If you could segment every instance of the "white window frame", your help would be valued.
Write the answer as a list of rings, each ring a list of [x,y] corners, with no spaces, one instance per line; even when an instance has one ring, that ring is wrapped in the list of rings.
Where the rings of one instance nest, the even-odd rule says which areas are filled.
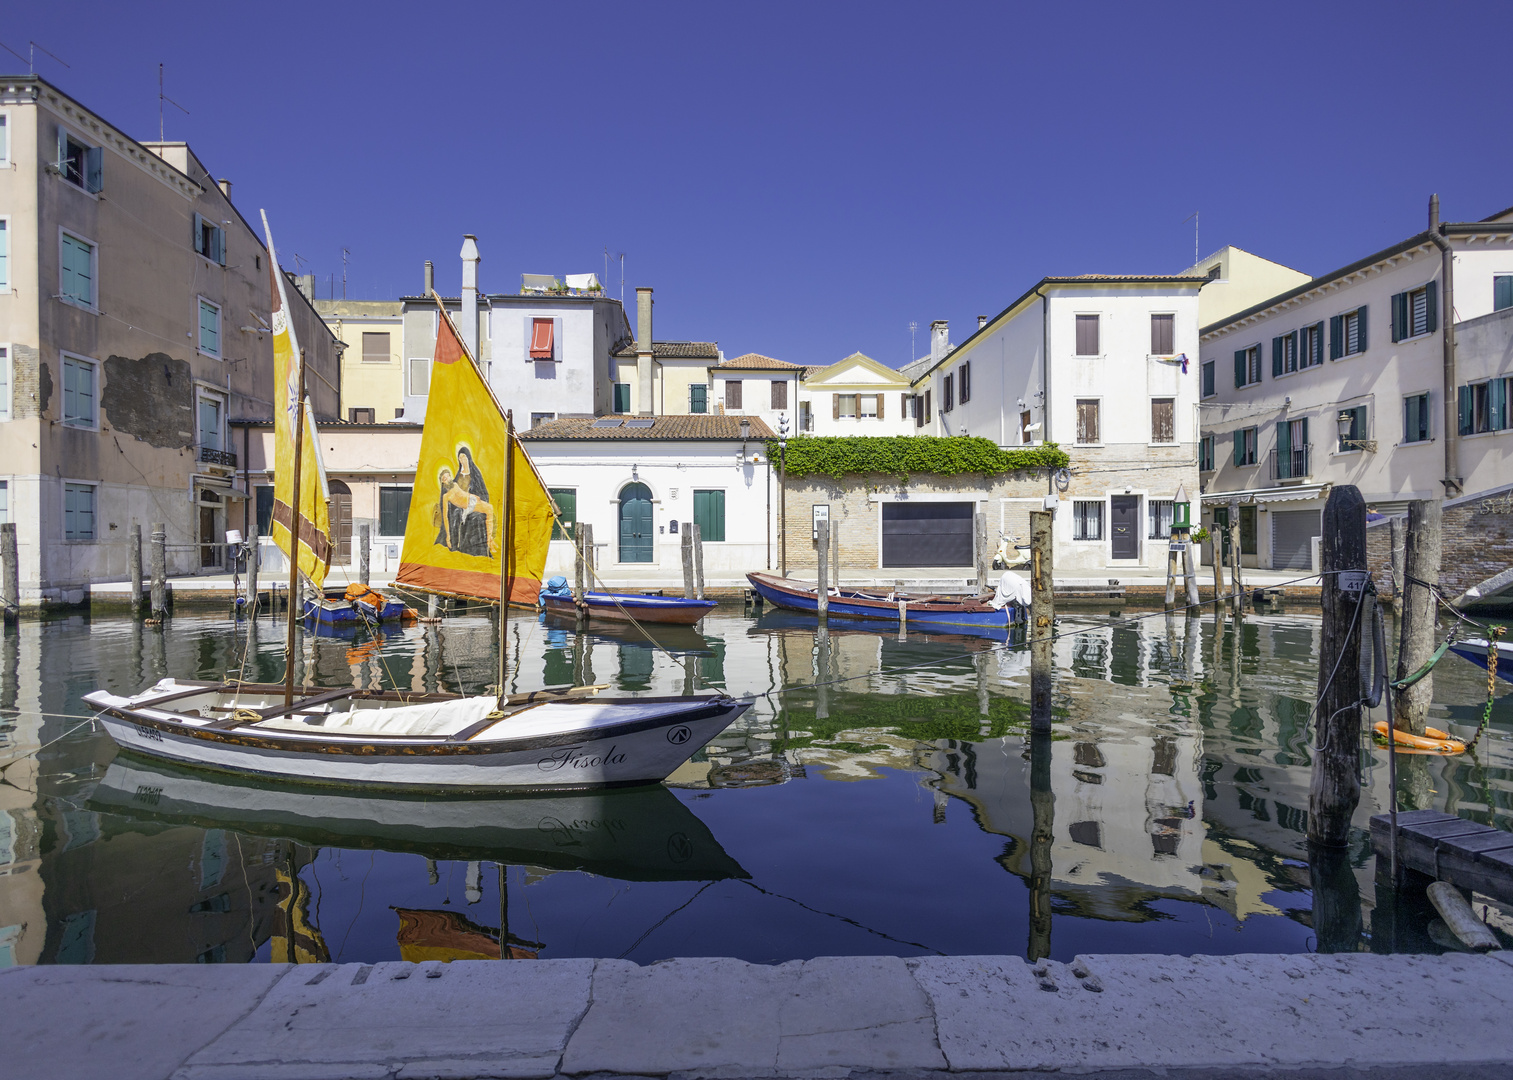
[[[1358,306],[1340,314],[1341,322],[1341,354],[1338,359],[1342,360],[1350,357],[1364,354],[1365,349],[1358,349],[1354,351],[1348,351],[1350,337],[1348,319],[1352,316],[1356,317],[1359,326],[1359,316],[1363,306]],[[1390,312],[1389,310],[1388,329],[1390,338]],[[1356,337],[1359,339],[1359,332]]]
[[[224,347],[224,318],[222,305],[202,295],[197,295],[194,307],[194,321],[196,350],[198,354],[219,360],[223,359]],[[215,310],[217,321],[217,351],[213,352],[203,347],[201,319],[201,305],[207,305]]]
[[[1101,544],[1105,542],[1107,538],[1108,529],[1107,525],[1108,503],[1107,499],[1072,499],[1072,543]],[[1078,504],[1086,504],[1098,507],[1097,521],[1099,536],[1078,538]]]
[[[7,523],[13,521],[12,510],[12,495],[14,494],[11,482],[14,478],[10,476],[0,476],[0,492],[3,492],[3,499],[0,499],[0,524]]]
[[[1262,343],[1258,342],[1242,348],[1247,354],[1247,380],[1240,389],[1258,385],[1263,381],[1263,352]],[[1255,378],[1251,380],[1251,357],[1253,353],[1255,364],[1254,368]]]
[[[60,539],[66,544],[93,544],[99,542],[100,531],[99,527],[100,511],[98,496],[101,483],[94,481],[64,478],[59,488],[62,530]],[[67,498],[69,487],[89,488],[92,493],[92,511],[94,519],[93,535],[86,539],[68,539]]]
[[[9,121],[10,115],[9,110],[0,110],[0,167],[10,166],[10,152]]]
[[[227,418],[227,400],[224,394],[199,386],[196,395],[195,425],[196,447],[203,447],[207,445],[204,438],[204,432],[200,424],[199,406],[201,402],[209,401],[217,405],[219,419],[218,446],[214,448],[226,452],[229,438]]]
[[[8,421],[13,419],[14,385],[14,379],[13,348],[9,342],[0,342],[0,371],[3,371],[5,383],[3,393],[0,393],[0,421]]]
[[[1402,404],[1400,420],[1404,424],[1403,439],[1396,445],[1403,446],[1423,446],[1435,441],[1435,430],[1433,406],[1434,396],[1432,391],[1428,389],[1423,389],[1416,392],[1401,394]],[[1406,400],[1419,397],[1425,398],[1423,413],[1426,419],[1426,438],[1419,440],[1407,441],[1406,420]]]
[[[59,226],[57,247],[58,261],[58,290],[57,299],[66,304],[95,314],[99,313],[100,282],[99,277],[99,247],[98,243],[76,231]],[[64,275],[63,256],[65,235],[78,242],[88,244],[91,250],[91,273],[92,295],[90,304],[85,304],[65,294],[63,285]]]
[[[1174,357],[1181,354],[1181,350],[1177,348],[1178,326],[1178,313],[1174,310],[1163,310],[1159,311],[1149,311],[1147,315],[1151,316],[1150,325],[1153,329],[1155,316],[1170,316],[1172,320],[1172,351],[1168,353],[1149,353],[1150,357]],[[1101,325],[1100,327],[1100,348],[1101,346]]]
[[[429,393],[432,357],[409,357],[406,362],[405,379],[405,387],[407,396],[428,397]],[[426,389],[424,393],[415,393],[413,386],[414,364],[423,362],[426,366]]]
[[[99,431],[100,399],[100,363],[92,357],[60,350],[59,383],[58,388],[60,407],[59,424],[77,430]],[[92,370],[93,388],[93,413],[88,424],[70,423],[66,415],[65,396],[65,369],[69,361],[89,366]]]
[[[52,162],[52,166],[61,181],[92,199],[99,200],[99,192],[94,192],[89,189],[87,171],[80,184],[70,180],[63,171],[63,161],[57,160]],[[75,131],[66,124],[60,122],[56,127],[59,133],[84,147],[88,150],[103,149],[102,144],[94,142]]]
[[[878,416],[878,406],[882,395],[878,393],[869,394],[857,393],[857,420],[876,420]],[[871,397],[873,403],[872,412],[868,413],[864,411],[863,399]]]
[[[1102,318],[1103,312],[1074,311],[1072,321],[1072,355],[1078,359],[1103,359],[1106,355],[1103,339],[1102,328]],[[1091,317],[1097,320],[1098,346],[1099,352],[1092,354],[1084,354],[1077,352],[1077,325],[1079,317]]]
[[[10,239],[11,235],[9,215],[0,214],[0,291],[9,291],[11,286],[10,278],[12,261],[10,247]],[[0,159],[0,167],[4,167],[4,162]]]

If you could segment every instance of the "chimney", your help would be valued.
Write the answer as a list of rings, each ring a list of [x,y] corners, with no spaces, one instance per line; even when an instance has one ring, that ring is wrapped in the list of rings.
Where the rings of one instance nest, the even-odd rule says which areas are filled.
[[[434,290],[434,266],[432,260],[426,260],[424,264],[424,290],[423,295],[429,297]]]
[[[636,291],[638,312],[637,333],[638,411],[641,415],[653,415],[653,289],[649,287],[638,287]]]
[[[982,330],[987,324],[989,318],[985,315],[979,315],[977,318],[977,324],[978,330]]]
[[[461,336],[471,356],[477,359],[478,325],[478,291],[477,272],[480,259],[475,235],[466,233],[460,255],[463,260],[460,323]]]
[[[296,281],[296,287],[307,299],[313,302],[315,298],[315,275],[311,273],[297,276]]]
[[[229,201],[231,197],[232,182],[228,179],[223,178],[218,180],[218,185],[223,194]]]
[[[934,320],[931,324],[931,350],[930,354],[932,363],[938,362],[946,356],[949,351],[948,320]]]

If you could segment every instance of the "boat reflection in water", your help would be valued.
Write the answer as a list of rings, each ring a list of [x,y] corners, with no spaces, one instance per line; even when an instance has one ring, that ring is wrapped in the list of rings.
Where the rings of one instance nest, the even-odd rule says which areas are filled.
[[[714,655],[705,636],[692,626],[669,624],[643,624],[638,627],[624,623],[594,622],[582,635],[593,641],[652,650],[661,649],[675,655]],[[547,612],[541,616],[548,648],[561,648],[570,645],[579,633],[573,618]]]
[[[417,854],[432,860],[492,861],[591,873],[627,881],[709,881],[750,876],[722,848],[704,824],[666,787],[658,785],[557,794],[440,798],[372,794],[279,784],[267,781],[245,782],[122,755],[113,761],[91,798],[91,808],[137,819],[229,829],[248,835],[293,839],[312,846],[370,849]]]

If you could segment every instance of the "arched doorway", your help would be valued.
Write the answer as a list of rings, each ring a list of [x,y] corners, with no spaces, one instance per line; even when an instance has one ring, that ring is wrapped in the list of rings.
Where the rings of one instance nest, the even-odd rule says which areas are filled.
[[[352,494],[348,485],[342,481],[333,479],[328,481],[328,489],[330,497],[329,517],[333,555],[332,564],[340,566],[350,565],[352,558],[352,534],[353,530],[352,507]]]
[[[636,482],[627,485],[620,491],[619,522],[619,559],[620,563],[653,562],[653,538],[654,534],[651,492],[645,484]]]

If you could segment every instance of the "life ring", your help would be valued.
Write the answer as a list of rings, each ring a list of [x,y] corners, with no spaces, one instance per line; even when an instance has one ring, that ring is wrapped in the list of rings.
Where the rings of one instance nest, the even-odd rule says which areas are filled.
[[[1464,743],[1454,738],[1447,733],[1433,728],[1425,728],[1425,735],[1421,736],[1395,729],[1391,729],[1391,738],[1396,745],[1418,750],[1449,754],[1465,753],[1466,747]],[[1385,721],[1378,721],[1372,726],[1376,736],[1385,742],[1389,736],[1389,724]]]

